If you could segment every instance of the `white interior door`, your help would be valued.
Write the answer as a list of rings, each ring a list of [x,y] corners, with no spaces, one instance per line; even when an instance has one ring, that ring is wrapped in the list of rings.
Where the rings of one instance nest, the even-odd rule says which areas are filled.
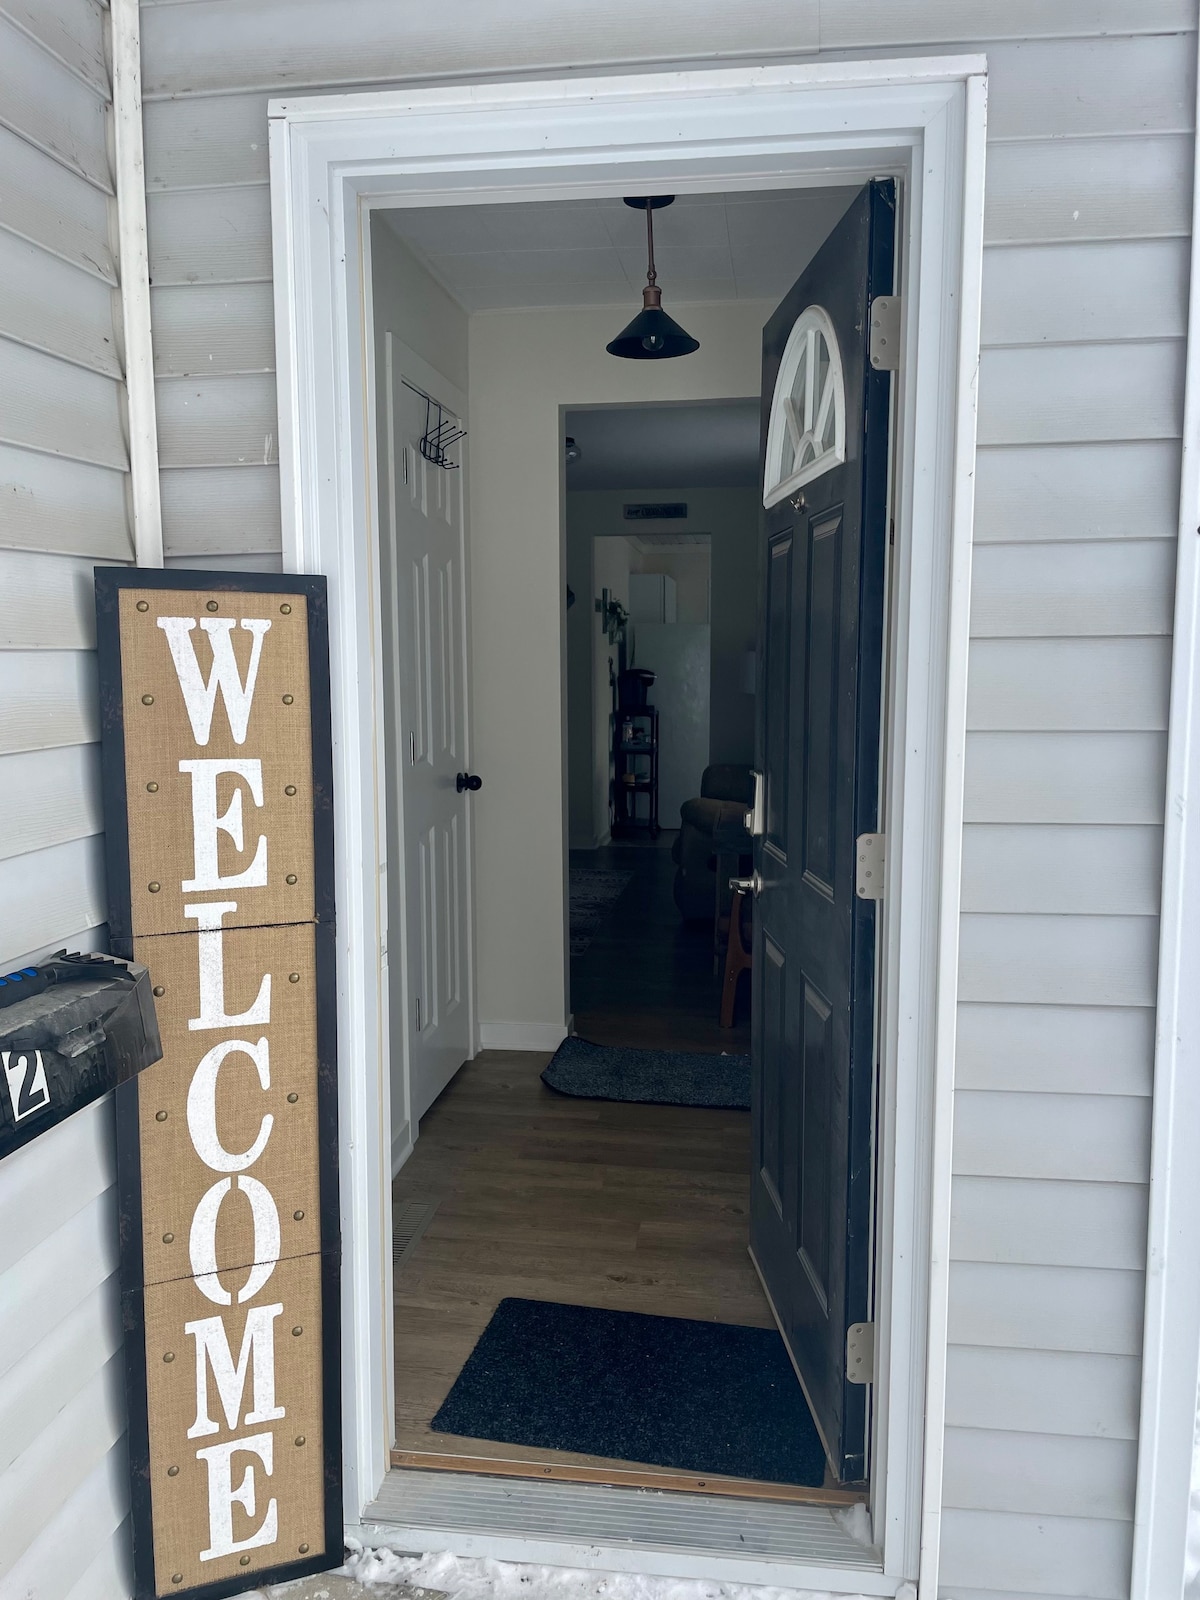
[[[388,747],[389,991],[393,1053],[405,1062],[409,1124],[414,1138],[419,1120],[474,1049],[471,848],[471,807],[478,801],[457,780],[469,774],[467,700],[468,658],[463,440],[448,453],[460,465],[452,471],[425,458],[420,445],[440,402],[446,421],[464,416],[464,398],[388,333],[384,334],[381,576],[384,596],[385,702],[392,734]]]

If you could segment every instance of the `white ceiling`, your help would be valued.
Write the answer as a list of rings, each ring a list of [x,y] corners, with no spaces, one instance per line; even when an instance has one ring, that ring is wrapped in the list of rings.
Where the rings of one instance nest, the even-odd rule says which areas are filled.
[[[758,483],[760,402],[755,398],[720,402],[568,411],[563,434],[573,436],[583,455],[566,467],[566,489],[669,490],[689,488],[755,487]]]
[[[504,203],[400,209],[383,213],[394,232],[468,312],[573,305],[628,305],[630,318],[640,307],[640,291],[646,279],[645,216],[619,199]],[[688,302],[781,298],[858,192],[850,187],[685,195],[655,214],[655,256],[666,309]]]

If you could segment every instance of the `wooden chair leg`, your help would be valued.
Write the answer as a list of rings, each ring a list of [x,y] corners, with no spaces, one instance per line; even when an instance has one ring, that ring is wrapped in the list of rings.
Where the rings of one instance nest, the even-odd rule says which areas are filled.
[[[743,890],[735,890],[730,908],[727,949],[719,1021],[719,1027],[727,1029],[733,1027],[733,1022],[738,982],[742,972],[750,970],[752,963],[752,954],[742,941],[742,906],[744,895]]]

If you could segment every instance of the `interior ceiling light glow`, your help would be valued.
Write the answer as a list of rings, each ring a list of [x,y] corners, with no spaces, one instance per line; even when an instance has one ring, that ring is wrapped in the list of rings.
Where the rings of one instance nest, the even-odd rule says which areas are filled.
[[[653,211],[672,204],[675,196],[654,196],[641,198],[625,197],[625,204],[646,212],[648,264],[647,284],[643,291],[643,309],[606,347],[609,354],[626,359],[665,359],[689,354],[699,349],[699,342],[690,335],[661,308],[662,293],[657,284],[653,244]]]

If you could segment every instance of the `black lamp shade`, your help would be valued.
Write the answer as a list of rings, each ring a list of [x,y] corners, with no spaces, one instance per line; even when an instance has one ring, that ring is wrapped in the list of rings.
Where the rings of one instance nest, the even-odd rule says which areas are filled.
[[[677,357],[694,352],[699,348],[699,342],[691,336],[660,307],[646,307],[606,346],[607,352],[615,356],[630,359],[657,359]]]
[[[699,348],[699,342],[692,337],[661,308],[662,291],[657,284],[653,245],[653,211],[673,203],[673,196],[657,196],[645,198],[626,197],[625,204],[646,213],[648,269],[646,285],[643,289],[643,309],[605,349],[614,356],[629,359],[666,359],[690,354]]]

